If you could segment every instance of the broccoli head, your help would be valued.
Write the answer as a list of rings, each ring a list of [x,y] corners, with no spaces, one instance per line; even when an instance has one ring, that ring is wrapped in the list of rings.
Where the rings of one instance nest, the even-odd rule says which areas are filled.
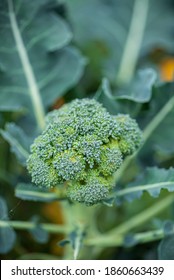
[[[131,119],[129,115],[119,114],[115,116],[110,115],[104,107],[96,100],[84,98],[86,99],[77,99],[63,106],[58,110],[51,111],[46,117],[46,127],[42,134],[36,138],[34,142],[31,146],[31,153],[27,161],[27,167],[32,178],[32,182],[39,186],[50,188],[66,182],[65,186],[67,195],[70,200],[79,202],[88,205],[92,205],[102,201],[107,198],[114,184],[113,179],[113,174],[120,168],[125,157],[134,153],[141,143],[142,134],[135,120]]]

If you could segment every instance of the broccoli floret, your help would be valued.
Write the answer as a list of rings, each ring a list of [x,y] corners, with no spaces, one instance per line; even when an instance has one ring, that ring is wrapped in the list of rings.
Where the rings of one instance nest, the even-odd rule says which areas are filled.
[[[141,143],[141,132],[136,122],[127,115],[120,114],[115,116],[110,115],[104,107],[98,102],[94,100],[85,98],[87,99],[77,99],[63,106],[59,110],[55,110],[49,113],[46,118],[46,127],[42,134],[36,138],[34,142],[31,146],[31,153],[27,161],[27,167],[32,178],[32,182],[39,186],[42,186],[50,188],[66,182],[65,187],[67,191],[67,197],[72,200],[89,205],[95,204],[107,198],[113,186],[113,175],[120,167],[125,157],[134,153]]]
[[[77,154],[75,150],[69,149],[71,150],[66,150],[59,154],[59,153],[55,156],[52,162],[53,163],[53,167],[55,168],[59,177],[62,178],[63,181],[74,180],[80,180],[84,178],[85,172],[85,160],[81,155]]]
[[[35,153],[32,153],[29,157],[27,161],[27,167],[30,174],[31,172],[32,178],[32,182],[41,187],[45,187],[50,188],[57,185],[62,182],[61,178],[59,177],[57,172],[55,168],[53,166],[51,162],[52,161],[44,160]]]
[[[89,134],[85,135],[87,136],[79,136],[75,142],[74,141],[73,147],[76,151],[77,152],[82,155],[87,163],[89,164],[90,168],[92,168],[94,167],[94,163],[100,162],[101,146],[103,143],[102,141],[97,138],[97,136]]]
[[[80,202],[78,203],[84,203],[88,206],[93,205],[100,202],[108,197],[110,189],[112,188],[112,182],[110,178],[101,177],[99,173],[95,170],[90,170],[87,177],[86,178],[83,182],[75,181],[68,182],[67,195],[72,201]]]
[[[119,169],[122,163],[123,159],[122,153],[121,152],[118,146],[117,142],[112,140],[112,142],[106,145],[103,145],[101,148],[101,159],[100,163],[99,168],[100,171],[103,176],[107,176],[111,175]]]
[[[133,154],[138,148],[140,146],[142,139],[142,134],[135,120],[131,118],[130,117],[129,115],[117,114],[119,115],[113,117],[115,124],[115,129],[113,129],[112,136],[114,138],[118,140],[118,142],[119,148],[123,155],[123,157]]]

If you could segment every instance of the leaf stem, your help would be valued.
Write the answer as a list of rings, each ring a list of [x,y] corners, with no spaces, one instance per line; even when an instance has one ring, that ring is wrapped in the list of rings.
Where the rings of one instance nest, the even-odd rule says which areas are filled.
[[[82,239],[83,233],[87,233],[89,237],[91,234],[95,234],[95,229],[93,226],[94,224],[96,207],[94,206],[89,207],[85,205],[78,203],[71,204],[67,201],[63,201],[61,204],[64,222],[64,223],[68,225],[71,230],[67,233],[67,237],[69,240],[69,234],[73,231],[74,231],[78,232],[78,236],[75,241],[74,247],[72,250],[71,246],[65,246],[64,251],[64,259],[71,259],[73,258],[76,259],[80,253],[82,255],[85,249],[84,247],[81,247],[81,243],[83,243],[83,237]]]
[[[133,237],[137,242],[138,243],[144,243],[153,241],[161,239],[165,236],[164,231],[163,229],[156,229],[158,230],[154,230],[141,233],[136,233],[138,234],[133,235]]]
[[[132,18],[129,31],[124,49],[122,58],[117,76],[117,82],[121,84],[128,83],[132,78],[137,63],[139,52],[140,50],[146,24],[147,16],[148,12],[149,0],[135,0],[133,10]]]
[[[25,230],[34,229],[37,225],[33,222],[16,221],[12,221],[0,220],[0,227],[13,227],[15,229],[21,230]],[[45,230],[48,232],[53,233],[62,233],[66,234],[66,233],[70,232],[71,229],[68,227],[64,225],[58,225],[46,223],[41,223],[40,226]]]
[[[121,234],[129,232],[132,229],[142,224],[156,215],[161,212],[174,202],[174,195],[172,194],[171,196],[171,194],[154,204],[150,207],[141,212],[134,216],[130,219],[109,232],[107,233],[113,235],[122,233]]]
[[[109,231],[104,234],[99,234],[94,237],[89,237],[85,240],[84,244],[88,246],[97,246],[101,248],[111,246],[119,246],[123,245],[125,235],[131,230],[147,221],[154,216],[163,211],[170,205],[174,202],[174,195],[170,195],[159,201],[154,205],[138,214],[127,221],[116,227],[116,228]],[[0,220],[0,227],[12,227],[19,230],[26,230],[33,229],[37,226],[34,222],[14,221],[10,221]],[[58,225],[46,223],[41,223],[40,226],[45,230],[50,233],[54,233],[54,234],[58,233],[69,234],[73,229],[75,224],[71,224],[71,226],[62,225]],[[151,231],[153,232],[141,233],[135,235],[139,242],[146,242],[164,237],[160,231],[155,236],[155,232]]]
[[[123,164],[122,166],[115,175],[115,182],[118,182],[125,173],[125,171],[132,161],[143,147],[151,135],[160,124],[171,111],[174,107],[174,95],[173,97],[169,99],[169,100],[164,106],[152,120],[147,126],[144,130],[143,135],[143,142],[140,148],[131,156],[127,158],[126,159]]]
[[[13,34],[18,52],[21,62],[25,75],[29,90],[29,92],[31,99],[35,116],[38,125],[40,129],[43,129],[45,125],[44,116],[44,110],[43,105],[38,87],[36,81],[34,73],[31,65],[29,59],[27,52],[25,48],[23,40],[20,33],[18,24],[15,16],[13,4],[12,0],[7,0],[9,12],[9,17]]]
[[[142,185],[131,187],[124,189],[121,190],[116,192],[116,196],[118,197],[123,196],[127,194],[128,194],[140,191],[143,192],[141,191],[146,191],[161,187],[169,187],[174,185],[174,182],[173,182],[167,181],[169,182],[159,182],[151,184]]]
[[[148,221],[150,219],[166,209],[166,208],[174,202],[174,195],[169,195],[155,204],[140,213],[139,213],[120,225],[104,234],[98,236],[94,238],[88,239],[86,242],[87,245],[92,245],[104,247],[113,246],[120,246],[123,244],[124,240],[124,236],[133,229]]]

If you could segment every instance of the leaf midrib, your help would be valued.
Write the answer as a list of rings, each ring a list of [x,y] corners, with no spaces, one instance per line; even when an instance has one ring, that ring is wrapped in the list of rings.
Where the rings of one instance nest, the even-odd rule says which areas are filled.
[[[142,185],[141,185],[134,187],[128,188],[124,190],[119,191],[117,192],[117,196],[121,196],[132,193],[140,191],[146,191],[157,188],[162,187],[171,186],[173,185],[174,187],[174,182],[170,181],[166,182],[160,182],[152,184]]]
[[[18,53],[24,72],[26,80],[28,85],[29,93],[31,100],[35,117],[38,125],[40,129],[43,129],[45,125],[44,116],[44,109],[39,90],[37,84],[36,80],[27,52],[22,38],[20,32],[17,21],[16,19],[12,0],[7,0],[9,17],[11,28],[16,45],[16,46]]]
[[[34,191],[28,190],[20,190],[16,189],[16,196],[20,196],[20,197],[24,195],[25,196],[32,196],[34,200],[35,196],[36,198],[51,199],[56,199],[57,197],[57,195],[53,193],[46,193]]]

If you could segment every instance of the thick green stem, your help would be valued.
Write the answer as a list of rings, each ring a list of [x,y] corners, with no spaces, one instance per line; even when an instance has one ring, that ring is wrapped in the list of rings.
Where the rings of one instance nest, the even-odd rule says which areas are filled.
[[[148,12],[149,0],[135,0],[133,11],[132,18],[129,31],[125,45],[122,58],[117,76],[117,82],[122,84],[127,83],[131,80],[134,73],[138,58],[143,38],[147,17]]]
[[[96,225],[95,216],[96,211],[96,207],[95,206],[91,207],[88,207],[84,205],[79,203],[71,204],[69,202],[65,201],[60,205],[62,206],[62,210],[64,217],[64,223],[68,225],[71,230],[70,231],[65,234],[67,234],[67,238],[69,238],[69,236],[68,236],[72,231],[76,231],[77,236],[75,241],[74,247],[74,251],[70,246],[66,246],[64,252],[64,259],[73,259],[71,258],[77,259],[77,258],[80,252],[82,255],[85,250],[85,247],[81,248],[81,243],[83,243],[82,237],[83,233],[87,232],[87,235],[90,236],[93,234],[95,235],[96,231],[94,225]]]
[[[16,18],[13,5],[13,1],[11,0],[7,0],[9,12],[9,16],[11,27],[19,57],[20,58],[23,69],[28,86],[29,92],[31,99],[35,116],[36,118],[37,123],[40,129],[43,129],[45,125],[44,116],[44,110],[39,90],[36,81],[34,73],[24,44],[19,28]]]

